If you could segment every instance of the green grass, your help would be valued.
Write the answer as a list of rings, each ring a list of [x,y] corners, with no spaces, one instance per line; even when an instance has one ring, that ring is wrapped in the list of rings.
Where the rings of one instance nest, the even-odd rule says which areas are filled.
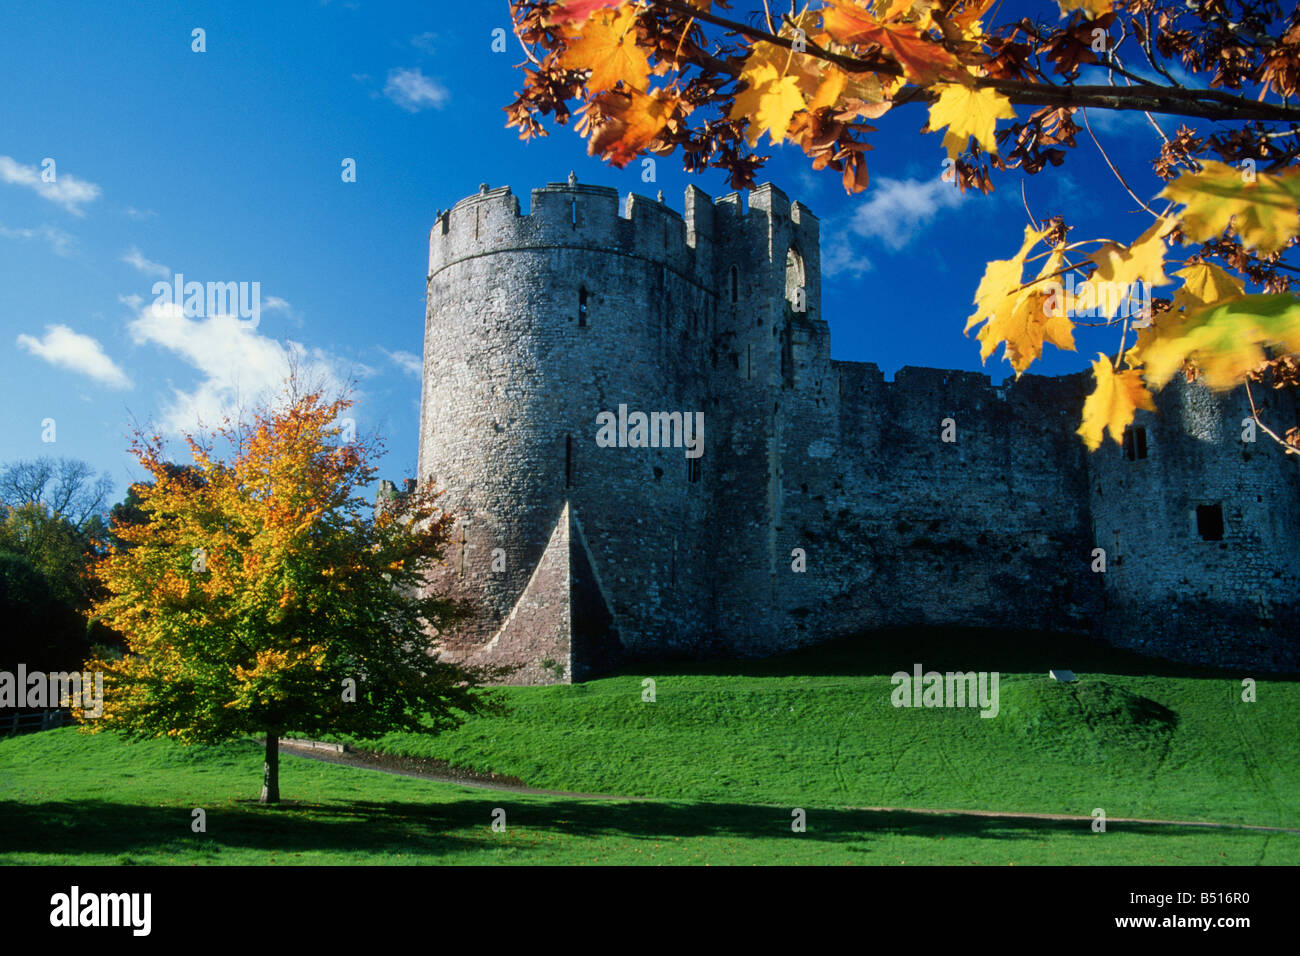
[[[1154,662],[1088,642],[1052,637],[951,632],[903,632],[868,641],[847,641],[787,657],[756,662],[664,667],[568,686],[506,689],[510,716],[471,720],[457,731],[434,738],[401,733],[355,746],[513,776],[536,788],[673,799],[848,807],[878,806],[1088,814],[1100,806],[1108,816],[1227,822],[1300,828],[1300,681],[1260,680],[1254,704],[1241,701],[1241,674],[1215,673]],[[918,662],[926,669],[1000,671],[1001,711],[994,719],[981,718],[977,709],[893,708],[891,674]],[[1050,666],[1075,668],[1080,683],[1066,686],[1045,676]],[[656,702],[642,702],[642,678],[656,679]]]
[[[735,800],[649,802],[586,800],[496,793],[290,757],[283,758],[282,783],[287,803],[279,808],[260,808],[252,799],[260,779],[261,748],[253,742],[188,749],[167,741],[125,744],[108,735],[88,736],[69,728],[0,741],[0,864],[518,864],[1018,864],[1216,864],[1295,863],[1300,860],[1300,835],[1114,824],[1104,834],[1092,833],[1086,822],[949,816],[808,807],[808,832],[792,833],[789,807],[761,806]],[[207,833],[190,831],[194,807],[207,810]],[[491,831],[492,811],[500,806],[508,813],[505,833]]]
[[[256,805],[262,749],[254,742],[188,749],[167,741],[128,744],[67,729],[0,741],[0,864],[532,863],[1205,864],[1300,864],[1300,834],[1115,823],[1120,816],[1300,826],[1300,682],[1262,680],[1257,703],[1241,703],[1240,676],[1179,669],[1061,638],[910,633],[761,662],[664,666],[569,687],[506,689],[513,714],[470,723],[437,739],[393,734],[371,747],[519,777],[537,788],[650,796],[648,800],[605,800],[499,793],[285,756],[282,763],[284,807]],[[998,670],[1002,674],[1000,715],[982,720],[976,710],[894,708],[888,674],[918,662],[934,670]],[[1088,822],[864,810],[867,805],[1089,814],[1101,806],[1111,820],[1107,833],[1093,833]],[[1077,686],[1046,680],[1048,666],[1070,666],[1083,677]],[[807,833],[790,832],[792,807],[808,811]],[[190,831],[195,806],[207,811],[207,833]],[[656,702],[641,701],[644,676],[656,679]],[[492,811],[506,809],[507,831],[491,831]]]

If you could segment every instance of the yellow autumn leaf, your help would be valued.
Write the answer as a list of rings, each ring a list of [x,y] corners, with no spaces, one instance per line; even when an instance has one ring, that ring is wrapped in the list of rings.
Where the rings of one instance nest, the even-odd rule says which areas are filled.
[[[1135,283],[1145,283],[1149,286],[1163,285],[1169,281],[1163,270],[1163,260],[1166,249],[1162,238],[1174,228],[1175,221],[1160,218],[1128,248],[1108,241],[1087,258],[1098,266],[1091,282],[1097,288],[1097,303],[1107,303],[1103,310],[1107,318],[1114,314],[1127,291]],[[1097,283],[1107,283],[1105,288]]]
[[[1033,283],[1024,284],[1022,274],[1028,254],[1046,233],[1027,226],[1021,249],[1010,260],[997,260],[989,263],[976,294],[976,311],[968,319],[965,330],[967,334],[976,326],[985,323],[976,336],[981,345],[981,360],[986,361],[999,344],[1005,343],[1005,356],[1018,376],[1040,356],[1045,342],[1067,350],[1074,350],[1073,323],[1062,308],[1059,287],[1045,282],[1062,268],[1064,260],[1063,253],[1053,250]]]
[[[629,6],[617,10],[601,11],[583,24],[580,33],[568,40],[561,62],[566,68],[577,70],[592,69],[586,83],[590,92],[612,89],[620,80],[629,88],[642,91],[646,89],[649,72],[649,61],[639,46],[635,26],[636,10]]]
[[[930,107],[929,125],[933,132],[948,126],[943,142],[950,158],[954,158],[967,148],[969,138],[974,136],[984,150],[991,154],[996,153],[995,124],[996,119],[1014,119],[1016,115],[1008,98],[991,88],[974,89],[953,83],[937,84],[940,96]]]
[[[1277,346],[1291,352],[1300,352],[1300,300],[1289,294],[1259,294],[1242,296],[1198,309],[1187,316],[1185,321],[1159,334],[1142,352],[1146,377],[1155,387],[1162,387],[1189,359],[1196,364],[1205,383],[1215,389],[1228,389],[1240,384],[1244,377],[1268,357],[1266,349]]]
[[[1057,283],[1050,281],[1064,264],[1064,253],[1054,249],[1047,258],[1034,281],[1004,297],[992,317],[976,337],[981,343],[981,359],[985,362],[999,343],[1005,343],[1005,356],[1018,376],[1041,356],[1045,342],[1067,350],[1075,350],[1073,323],[1062,309]]]
[[[1160,195],[1186,206],[1181,214],[1182,230],[1193,240],[1204,241],[1218,237],[1230,225],[1246,246],[1264,253],[1272,253],[1284,248],[1300,231],[1300,171],[1292,169],[1280,176],[1251,172],[1212,160],[1203,160],[1201,171],[1184,173],[1167,185]]]
[[[748,87],[736,96],[729,118],[749,120],[749,143],[754,145],[765,130],[773,143],[783,142],[793,114],[804,108],[804,99],[795,76],[779,76],[775,68],[768,62],[760,62],[753,71],[748,68],[741,73]]]
[[[1057,0],[1063,17],[1067,15],[1072,11],[1081,10],[1086,14],[1088,19],[1097,19],[1112,11],[1112,0]]]
[[[847,78],[843,71],[831,64],[827,69],[816,89],[812,98],[808,103],[808,110],[815,110],[826,107],[834,107],[839,100],[845,89]]]
[[[1193,308],[1218,303],[1244,294],[1244,284],[1237,278],[1216,265],[1202,260],[1172,274],[1184,280],[1183,286],[1175,293],[1172,308]]]
[[[1102,353],[1092,365],[1097,387],[1085,400],[1081,425],[1076,431],[1091,451],[1100,446],[1107,431],[1117,444],[1121,444],[1124,429],[1132,422],[1138,408],[1155,411],[1154,403],[1137,370],[1131,369],[1116,372],[1108,358]]]
[[[975,326],[996,313],[1002,304],[1002,300],[1011,295],[1021,285],[1024,265],[1030,251],[1046,233],[1026,226],[1022,246],[1010,260],[995,260],[988,263],[975,295],[976,312],[969,317],[964,331],[968,333]]]

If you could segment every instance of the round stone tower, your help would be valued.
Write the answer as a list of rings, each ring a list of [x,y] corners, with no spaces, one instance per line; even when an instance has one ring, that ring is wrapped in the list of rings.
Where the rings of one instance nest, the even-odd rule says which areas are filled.
[[[483,189],[438,217],[431,231],[418,480],[447,490],[443,505],[458,521],[435,586],[464,600],[476,615],[441,643],[458,657],[520,666],[510,682],[536,683],[579,678],[643,643],[689,642],[709,630],[707,585],[691,530],[702,525],[707,501],[697,490],[701,458],[687,457],[685,420],[707,411],[709,354],[716,309],[709,238],[694,231],[694,197],[688,193],[688,222],[656,201],[632,195],[622,216],[616,190],[569,182],[533,190],[527,216],[509,188]],[[627,423],[635,414],[663,413],[647,448],[616,424],[613,448],[597,439],[601,412]]]

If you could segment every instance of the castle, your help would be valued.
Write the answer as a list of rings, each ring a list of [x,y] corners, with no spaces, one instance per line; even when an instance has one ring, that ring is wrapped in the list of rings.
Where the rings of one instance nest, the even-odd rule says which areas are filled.
[[[1124,443],[1088,453],[1075,432],[1091,373],[990,382],[985,374],[906,367],[890,381],[871,363],[832,360],[820,294],[818,219],[771,184],[714,199],[688,187],[682,216],[656,200],[578,183],[570,180],[533,190],[527,216],[508,187],[482,190],[438,215],[430,236],[418,480],[447,489],[443,504],[458,520],[433,587],[471,603],[476,617],[438,641],[455,658],[516,665],[515,683],[583,680],[632,657],[769,655],[841,635],[903,625],[972,626],[1082,633],[1150,655],[1259,671],[1300,670],[1300,468],[1268,440],[1244,441],[1245,390],[1221,395],[1177,380],[1157,395],[1158,413],[1140,412]],[[1262,416],[1285,426],[1300,420],[1293,392],[1255,390]]]

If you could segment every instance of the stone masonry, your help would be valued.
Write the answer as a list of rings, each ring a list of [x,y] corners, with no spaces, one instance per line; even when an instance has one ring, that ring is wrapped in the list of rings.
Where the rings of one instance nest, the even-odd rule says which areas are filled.
[[[1300,570],[1300,468],[1269,441],[1243,442],[1246,396],[1175,382],[1158,394],[1158,413],[1141,412],[1123,450],[1111,442],[1090,455],[1074,432],[1091,375],[1025,376],[994,386],[985,374],[906,367],[890,383],[872,363],[833,361],[821,306],[818,219],[771,184],[714,199],[688,187],[682,216],[657,200],[578,183],[571,180],[533,190],[527,216],[509,188],[483,189],[438,216],[431,232],[418,479],[441,488],[458,523],[432,585],[473,605],[475,618],[438,641],[454,658],[517,665],[514,683],[579,681],[635,657],[768,655],[842,635],[904,625],[956,625],[1082,633],[1150,655],[1262,671],[1300,671],[1296,585]],[[663,418],[653,447],[638,447],[632,413],[704,413],[703,454],[692,459]],[[1265,419],[1287,428],[1300,422],[1293,392],[1263,395]],[[597,416],[623,408],[629,419],[623,447],[602,447]],[[1098,548],[1105,552],[1105,572],[1094,571]]]

